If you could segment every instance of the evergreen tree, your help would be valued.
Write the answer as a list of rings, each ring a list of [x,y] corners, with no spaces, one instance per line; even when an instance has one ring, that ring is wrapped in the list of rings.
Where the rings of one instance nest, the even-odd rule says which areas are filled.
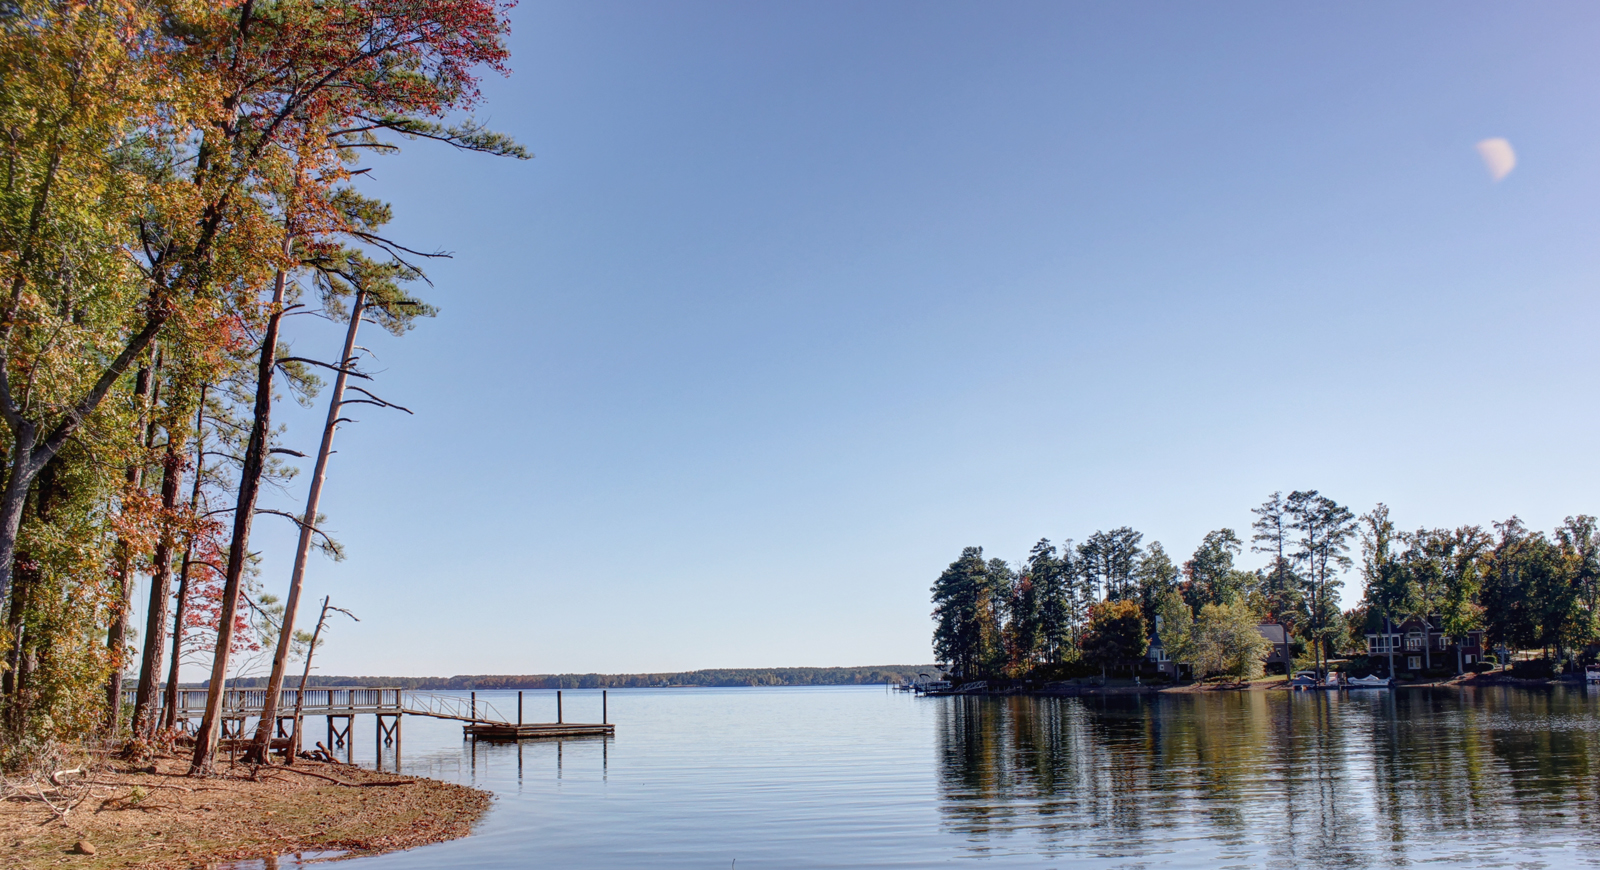
[[[1313,490],[1292,492],[1285,502],[1286,514],[1291,520],[1290,527],[1296,534],[1292,557],[1303,570],[1306,587],[1307,624],[1317,656],[1319,673],[1331,652],[1331,640],[1341,634],[1342,612],[1338,606],[1338,591],[1342,584],[1339,574],[1352,564],[1347,555],[1350,537],[1356,532],[1355,516],[1348,509]]]
[[[933,638],[935,656],[957,679],[980,679],[996,675],[990,670],[1004,661],[1001,614],[996,602],[995,579],[991,572],[992,563],[984,562],[982,547],[966,547],[958,559],[941,574],[932,589],[936,626]]]
[[[1133,574],[1142,554],[1140,546],[1143,535],[1127,527],[1121,527],[1110,531],[1098,531],[1078,547],[1079,567],[1088,586],[1088,591],[1095,599],[1120,600],[1137,597],[1137,589]]]
[[[1493,548],[1485,557],[1480,602],[1484,609],[1486,636],[1491,643],[1517,649],[1537,644],[1539,635],[1530,564],[1538,559],[1543,536],[1529,531],[1517,516],[1496,524],[1497,539]]]
[[[1373,510],[1361,517],[1362,571],[1364,601],[1368,618],[1374,621],[1373,627],[1382,633],[1387,622],[1397,622],[1399,616],[1409,609],[1409,594],[1406,575],[1394,551],[1396,543],[1402,539],[1390,517],[1388,507],[1380,502]],[[1391,647],[1387,652],[1390,674],[1394,673],[1394,651]]]
[[[1177,589],[1179,572],[1159,542],[1152,542],[1139,559],[1134,572],[1134,581],[1142,613],[1146,621],[1153,624],[1158,607],[1167,594]]]
[[[1015,650],[1014,657],[1021,669],[1026,670],[1050,658],[1049,630],[1051,626],[1051,607],[1059,594],[1058,565],[1053,545],[1046,539],[1041,539],[1030,551],[1029,557],[1021,567],[1011,610],[1014,615],[1010,632]]]
[[[1186,598],[1194,612],[1207,603],[1226,603],[1242,599],[1247,593],[1245,586],[1248,575],[1242,575],[1234,569],[1234,558],[1241,551],[1242,543],[1233,530],[1225,528],[1207,533],[1191,558],[1184,564],[1184,574],[1187,579]]]
[[[1303,580],[1296,572],[1291,558],[1292,519],[1281,492],[1275,492],[1260,507],[1251,509],[1258,517],[1253,523],[1252,551],[1269,555],[1269,565],[1260,573],[1259,594],[1265,616],[1271,621],[1284,624],[1297,631],[1304,608]]]

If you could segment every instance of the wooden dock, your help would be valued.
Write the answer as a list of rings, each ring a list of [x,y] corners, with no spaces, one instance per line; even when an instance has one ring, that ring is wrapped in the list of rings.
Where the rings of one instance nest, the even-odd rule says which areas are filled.
[[[601,691],[602,722],[598,724],[590,723],[565,723],[562,710],[562,690],[557,690],[555,694],[557,721],[553,723],[524,723],[523,718],[523,691],[517,693],[517,722],[476,719],[478,704],[475,691],[469,695],[469,709],[474,720],[463,726],[464,736],[487,741],[516,741],[526,739],[584,737],[610,737],[615,735],[615,726],[609,722],[606,690]]]
[[[561,738],[587,736],[614,736],[615,726],[609,723],[595,724],[563,723],[486,723],[467,724],[464,729],[467,736],[488,741],[503,740],[509,741],[542,738]]]
[[[320,715],[326,719],[326,750],[331,754],[341,749],[347,758],[353,758],[352,729],[356,715],[375,715],[377,742],[380,758],[385,747],[393,747],[399,764],[400,724],[404,715],[421,716],[462,722],[465,736],[486,741],[510,741],[546,738],[614,737],[616,727],[609,722],[606,690],[600,692],[602,722],[598,723],[564,723],[562,691],[555,691],[556,723],[527,723],[523,722],[524,693],[518,690],[515,722],[473,691],[465,697],[392,688],[342,687],[307,688],[303,695],[294,688],[283,688],[280,694],[272,749],[285,753],[294,747],[295,715],[297,703],[302,719]],[[250,744],[251,720],[260,720],[267,696],[263,689],[229,689],[223,692],[219,738],[224,749],[242,749]],[[179,689],[174,718],[186,730],[203,715],[207,692],[203,689]],[[133,689],[125,689],[125,704],[133,704]]]

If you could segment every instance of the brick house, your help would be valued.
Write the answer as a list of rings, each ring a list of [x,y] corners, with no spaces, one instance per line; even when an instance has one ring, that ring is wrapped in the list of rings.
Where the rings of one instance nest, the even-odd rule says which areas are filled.
[[[1367,654],[1373,667],[1386,667],[1392,650],[1395,668],[1414,672],[1422,670],[1430,658],[1434,667],[1455,670],[1458,664],[1464,669],[1482,661],[1485,651],[1483,630],[1472,630],[1458,643],[1444,633],[1439,616],[1430,616],[1426,618],[1412,617],[1397,624],[1385,617],[1377,630],[1367,633]]]

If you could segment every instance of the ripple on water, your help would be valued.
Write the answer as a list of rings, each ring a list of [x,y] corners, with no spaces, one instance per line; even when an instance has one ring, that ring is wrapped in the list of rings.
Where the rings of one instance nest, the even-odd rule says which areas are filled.
[[[404,770],[494,790],[498,804],[472,838],[401,853],[339,862],[349,868],[717,868],[918,868],[945,864],[1029,867],[1386,867],[1408,865],[1552,868],[1600,864],[1600,703],[1580,690],[1444,690],[1339,694],[1256,692],[1086,698],[917,698],[872,687],[612,690],[613,739],[473,746],[453,724],[406,719]],[[505,710],[515,706],[514,694],[479,693]],[[569,689],[567,715],[593,700]],[[529,692],[530,710],[554,700]]]

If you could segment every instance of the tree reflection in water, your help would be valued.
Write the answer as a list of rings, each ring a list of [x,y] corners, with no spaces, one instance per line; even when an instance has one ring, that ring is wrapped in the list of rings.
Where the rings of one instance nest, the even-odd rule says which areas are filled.
[[[1181,864],[1233,860],[1331,868],[1397,866],[1421,861],[1560,866],[1572,860],[1596,864],[1597,775],[1600,771],[1600,699],[1580,689],[1527,690],[1492,688],[1329,693],[1245,692],[1054,698],[940,698],[926,701],[939,705],[939,792],[943,824],[978,854],[1037,854],[1094,862],[1149,858]]]

